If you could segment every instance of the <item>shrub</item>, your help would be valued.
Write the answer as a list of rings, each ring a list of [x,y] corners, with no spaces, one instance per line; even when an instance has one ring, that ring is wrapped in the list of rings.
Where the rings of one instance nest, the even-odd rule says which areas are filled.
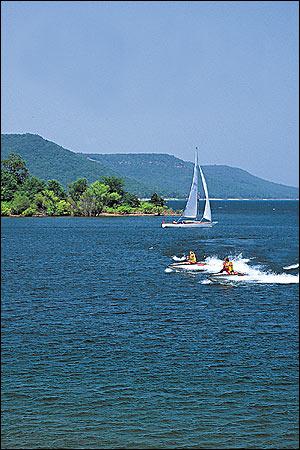
[[[154,213],[155,207],[156,206],[148,202],[141,202],[141,208],[140,206],[142,213],[149,214],[150,214]]]
[[[135,212],[134,208],[131,207],[131,206],[124,204],[125,205],[121,205],[116,208],[116,212],[120,214],[128,214],[133,213]]]
[[[34,205],[31,206],[24,211],[22,212],[22,216],[26,216],[26,217],[34,215],[38,213],[37,207]]]
[[[32,205],[31,204],[29,197],[25,194],[21,193],[16,193],[12,202],[11,209],[12,213],[15,214],[20,214]]]
[[[56,210],[55,215],[67,215],[71,214],[72,210],[71,211],[71,206],[68,202],[64,200],[60,200],[56,205]]]
[[[11,202],[2,201],[1,204],[1,216],[9,216],[11,213]]]
[[[155,206],[154,210],[153,208],[153,213],[158,214],[156,215],[160,215],[164,214],[164,213],[167,208],[162,206]]]

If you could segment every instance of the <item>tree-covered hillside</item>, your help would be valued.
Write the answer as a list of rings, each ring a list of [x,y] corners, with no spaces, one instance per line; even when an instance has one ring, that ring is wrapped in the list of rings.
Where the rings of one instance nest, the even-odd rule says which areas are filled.
[[[193,170],[193,163],[184,161],[167,154],[88,154],[89,158],[96,160],[108,167],[118,172],[122,176],[133,177],[140,182],[141,180],[161,195],[167,197],[182,198],[187,196],[190,188]],[[219,198],[298,198],[299,190],[296,188],[270,182],[257,177],[250,174],[244,170],[223,165],[208,165],[202,167],[204,173],[206,178],[210,197]]]
[[[76,179],[84,177],[91,183],[105,176],[115,176],[124,180],[126,190],[140,197],[150,197],[153,192],[166,198],[183,198],[188,195],[191,183],[193,170],[193,163],[184,161],[167,154],[91,154],[75,153],[37,135],[29,134],[5,134],[1,136],[2,159],[7,158],[10,153],[16,153],[22,156],[31,174],[45,180],[56,179],[65,187]],[[299,198],[299,189],[270,182],[254,176],[241,169],[222,165],[208,165],[202,167],[207,180],[210,198]]]
[[[124,180],[111,176],[95,181],[89,185],[86,178],[80,178],[69,184],[67,191],[56,179],[44,181],[30,174],[25,162],[20,155],[12,153],[5,159],[1,160],[1,216],[12,216],[16,215],[25,217],[32,216],[81,216],[94,217],[104,214],[124,215],[131,214],[148,214],[163,215],[174,214],[174,211],[166,207],[164,199],[153,193],[149,202],[142,201],[135,195],[124,191]]]
[[[43,179],[57,179],[65,188],[70,183],[79,178],[85,177],[89,183],[100,179],[103,176],[113,176],[120,177],[120,175],[112,169],[103,165],[102,163],[98,163],[91,161],[84,155],[73,152],[62,147],[37,135],[26,133],[28,134],[1,134],[1,159],[7,158],[10,153],[15,153],[21,155],[25,162],[31,174]],[[148,189],[142,183],[128,179],[125,175],[124,180],[126,189],[135,194],[142,192],[144,195],[148,193]]]

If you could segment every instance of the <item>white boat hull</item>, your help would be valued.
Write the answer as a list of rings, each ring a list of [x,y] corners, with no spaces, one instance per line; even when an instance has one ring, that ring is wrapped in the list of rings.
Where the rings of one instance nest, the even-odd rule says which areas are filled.
[[[162,223],[162,228],[206,228],[211,228],[214,224],[218,223],[216,221],[212,222],[199,222],[201,221],[197,222],[179,223]]]
[[[200,262],[199,263],[191,264],[186,262],[182,262],[180,263],[174,263],[169,266],[169,268],[177,270],[178,269],[182,270],[197,271],[205,271],[208,264]]]
[[[245,276],[245,274],[244,273],[240,273],[232,274],[232,275],[220,273],[215,273],[217,274],[211,274],[209,277],[210,280],[213,281],[221,280],[225,281],[242,280]]]

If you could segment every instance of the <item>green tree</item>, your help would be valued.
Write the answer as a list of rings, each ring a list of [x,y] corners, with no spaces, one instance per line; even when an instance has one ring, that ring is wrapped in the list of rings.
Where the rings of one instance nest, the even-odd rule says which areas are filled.
[[[58,210],[58,205],[60,201],[60,199],[51,191],[47,189],[46,189],[36,195],[35,198],[35,204],[38,209],[42,214],[46,214],[51,216],[55,215],[59,215]]]
[[[125,192],[124,189],[124,183],[123,179],[113,176],[107,177],[109,176],[104,176],[100,179],[102,179],[104,184],[106,184],[109,188],[109,193],[117,192],[121,197],[122,198]]]
[[[119,193],[115,192],[111,192],[110,194],[109,192],[105,200],[105,206],[108,206],[115,207],[119,205],[121,201],[121,196]]]
[[[48,180],[47,185],[47,189],[53,192],[58,198],[62,200],[66,199],[66,194],[63,187],[60,182],[56,181],[58,180],[52,179],[54,180]]]
[[[69,194],[70,196],[75,202],[79,200],[82,194],[87,190],[88,186],[87,179],[83,178],[80,178],[74,182],[70,183],[68,187],[69,189]]]
[[[34,204],[38,210],[39,212],[44,214],[46,213],[46,209],[45,204],[44,205],[45,200],[44,196],[42,192],[36,194],[34,200]]]
[[[122,202],[122,204],[125,204],[130,206],[131,207],[136,208],[140,207],[140,201],[138,197],[136,195],[126,192],[123,197]]]
[[[156,206],[164,206],[165,202],[165,200],[156,193],[153,193],[150,200],[150,203],[152,203]]]
[[[25,217],[32,216],[38,214],[39,211],[38,210],[36,206],[35,205],[31,205],[31,206],[22,212],[22,216],[27,216]]]
[[[60,199],[56,205],[56,215],[67,215],[71,214],[71,208],[70,203],[63,199],[61,201]]]
[[[78,211],[80,215],[89,216],[97,215],[96,214],[97,206],[95,197],[89,189],[87,189],[81,196],[77,204]],[[98,208],[102,209],[103,205],[98,204]]]
[[[11,203],[6,201],[1,201],[1,216],[9,216],[11,213]]]
[[[11,153],[8,158],[8,159],[2,161],[2,167],[4,171],[9,173],[12,174],[15,178],[18,184],[22,184],[28,176],[29,174],[25,161],[22,159],[20,155],[13,153]]]
[[[134,208],[133,208],[127,204],[121,204],[123,205],[119,205],[116,209],[116,212],[119,214],[128,214],[133,213],[135,212]]]
[[[109,191],[109,187],[105,184],[100,182],[101,181],[96,181],[90,185],[80,198],[79,203],[79,208],[82,214],[86,216],[95,216],[99,214],[103,211],[104,206],[107,205],[110,197]]]
[[[20,214],[28,208],[30,207],[31,203],[30,199],[25,193],[21,193],[17,192],[15,195],[13,200],[11,204],[11,210],[13,214]]]
[[[155,206],[153,203],[147,202],[141,202],[141,211],[146,214],[152,214],[154,212]]]
[[[32,201],[37,193],[44,191],[43,190],[45,189],[46,185],[45,181],[42,180],[34,176],[29,175],[24,182],[20,190],[21,192],[26,194]]]
[[[19,187],[16,177],[11,173],[8,172],[4,170],[1,170],[1,200],[4,201],[8,201],[12,200]]]
[[[82,211],[80,209],[80,204],[79,206],[80,200],[76,201],[74,200],[69,196],[66,201],[67,201],[68,206],[70,213],[70,215],[75,216],[82,215]],[[83,193],[82,195],[84,195]]]

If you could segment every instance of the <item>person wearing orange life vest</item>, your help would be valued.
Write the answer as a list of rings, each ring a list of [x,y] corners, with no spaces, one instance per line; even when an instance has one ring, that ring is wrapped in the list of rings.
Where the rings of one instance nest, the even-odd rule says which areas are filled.
[[[226,257],[223,263],[223,267],[219,273],[221,273],[225,271],[229,275],[234,273],[233,264],[229,259],[230,258]]]
[[[189,254],[188,258],[187,258],[189,263],[192,264],[196,264],[197,262],[196,254],[192,251],[190,251]]]

